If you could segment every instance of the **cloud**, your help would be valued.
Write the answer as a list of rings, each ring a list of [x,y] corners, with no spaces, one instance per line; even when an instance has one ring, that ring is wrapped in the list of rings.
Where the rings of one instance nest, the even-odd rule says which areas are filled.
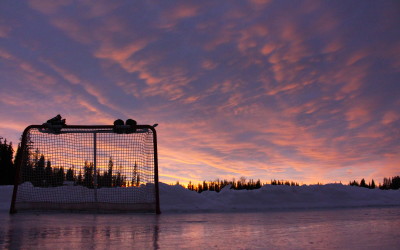
[[[50,0],[42,0],[44,1],[38,0],[32,0],[28,1],[29,5],[36,10],[37,10],[46,14],[54,14],[56,13],[63,7],[71,4],[73,2],[70,0],[64,0],[55,2]]]
[[[382,119],[382,123],[385,125],[388,125],[397,121],[400,119],[400,114],[392,110],[393,111],[389,111],[385,113]]]
[[[31,0],[5,15],[6,24],[0,26],[0,36],[6,41],[0,45],[0,56],[4,62],[0,65],[0,97],[5,111],[0,112],[0,118],[13,117],[13,121],[21,123],[20,114],[26,115],[27,120],[40,122],[57,113],[62,113],[73,123],[94,123],[109,124],[116,118],[135,118],[140,123],[159,123],[160,173],[167,180],[195,180],[238,177],[245,175],[250,178],[268,180],[273,178],[303,180],[307,183],[322,180],[338,180],[347,181],[347,177],[382,176],[396,171],[394,167],[399,158],[393,153],[398,151],[399,96],[398,77],[400,61],[399,33],[396,25],[399,18],[392,3],[368,2],[370,4],[302,1],[294,3],[290,1],[238,1],[230,3],[211,1],[200,2],[177,1],[157,3],[151,2],[122,2],[98,1],[95,6],[89,1],[64,1],[52,2]],[[12,124],[5,128],[10,131]]]

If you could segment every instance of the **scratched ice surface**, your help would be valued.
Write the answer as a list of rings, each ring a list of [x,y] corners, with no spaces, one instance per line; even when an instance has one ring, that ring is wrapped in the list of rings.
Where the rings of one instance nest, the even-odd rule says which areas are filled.
[[[139,249],[183,249],[187,248],[204,249],[210,248],[227,249],[302,249],[306,248],[343,249],[399,249],[400,243],[400,207],[395,207],[381,208],[314,209],[310,210],[297,210],[238,213],[170,213],[160,215],[144,214],[79,214],[57,213],[38,214],[32,213],[22,213],[10,216],[6,213],[1,213],[0,218],[2,222],[0,226],[0,248],[11,249],[114,249],[118,248]]]

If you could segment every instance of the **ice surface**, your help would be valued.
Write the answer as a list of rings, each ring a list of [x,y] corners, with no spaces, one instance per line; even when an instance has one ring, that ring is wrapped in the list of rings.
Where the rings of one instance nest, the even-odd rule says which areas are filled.
[[[165,213],[160,215],[146,214],[107,214],[21,213],[10,215],[6,213],[0,213],[0,249],[397,249],[400,244],[400,232],[397,228],[400,224],[400,211],[399,207],[359,208],[270,211],[247,213],[240,212],[228,213]]]

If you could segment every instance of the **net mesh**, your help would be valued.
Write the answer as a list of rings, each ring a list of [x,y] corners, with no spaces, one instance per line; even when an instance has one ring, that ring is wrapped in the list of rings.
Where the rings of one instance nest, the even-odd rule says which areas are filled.
[[[85,128],[63,128],[60,134],[38,128],[30,128],[26,135],[26,146],[20,172],[20,179],[15,204],[16,209],[34,209],[107,210],[150,211],[155,209],[156,202],[153,133],[151,129],[138,129],[135,133],[125,134],[114,133],[112,128],[103,129]]]

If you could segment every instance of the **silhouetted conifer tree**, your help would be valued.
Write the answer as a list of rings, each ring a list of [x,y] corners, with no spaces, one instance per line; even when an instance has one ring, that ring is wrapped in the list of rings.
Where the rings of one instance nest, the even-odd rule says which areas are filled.
[[[381,185],[380,189],[386,189],[386,190],[391,188],[391,183],[392,183],[390,178],[384,178],[382,186]]]
[[[373,179],[372,180],[369,186],[370,189],[375,189],[376,187],[376,185]]]
[[[82,172],[80,169],[77,179],[77,185],[83,185],[83,179]]]
[[[104,186],[107,187],[112,187],[113,181],[113,164],[114,166],[111,156],[109,157],[108,170],[107,175],[105,175],[103,176],[104,180]]]
[[[86,161],[85,160],[84,169],[84,174],[83,185],[89,188],[93,188],[94,187],[93,178],[93,163],[89,163]]]
[[[188,184],[188,189],[192,191],[194,190],[194,186],[192,184],[190,180]]]
[[[390,187],[392,189],[400,189],[400,176],[395,176],[394,178],[393,176]]]
[[[138,171],[138,167],[136,163],[136,161],[133,169],[132,179],[131,183],[132,181],[132,186],[139,186],[140,179]]]
[[[59,168],[54,170],[53,174],[53,178],[55,183],[55,186],[62,186],[64,183],[65,175],[63,167],[61,167]]]
[[[349,185],[352,186],[359,186],[358,182],[354,180],[352,181],[354,182],[350,182]]]
[[[120,171],[118,171],[114,179],[114,181],[113,186],[118,187],[120,187],[125,185],[125,181],[123,176],[121,175]]]
[[[51,166],[51,162],[48,160],[46,165],[45,172],[45,182],[44,186],[55,186],[55,183],[53,177],[53,171]]]
[[[364,178],[363,178],[360,183],[360,187],[366,187],[364,188],[368,187],[366,184],[366,182]]]
[[[203,191],[207,191],[208,190],[208,186],[206,182],[207,181],[203,181]]]
[[[0,185],[10,185],[14,183],[15,175],[15,169],[13,161],[13,154],[14,152],[11,141],[8,145],[6,138],[3,143],[1,136],[0,138]]]
[[[45,184],[45,160],[44,155],[41,155],[39,159],[36,161],[34,169],[34,176],[33,185],[36,186],[44,186]]]
[[[75,181],[75,177],[74,172],[72,168],[69,168],[66,173],[66,181]]]

